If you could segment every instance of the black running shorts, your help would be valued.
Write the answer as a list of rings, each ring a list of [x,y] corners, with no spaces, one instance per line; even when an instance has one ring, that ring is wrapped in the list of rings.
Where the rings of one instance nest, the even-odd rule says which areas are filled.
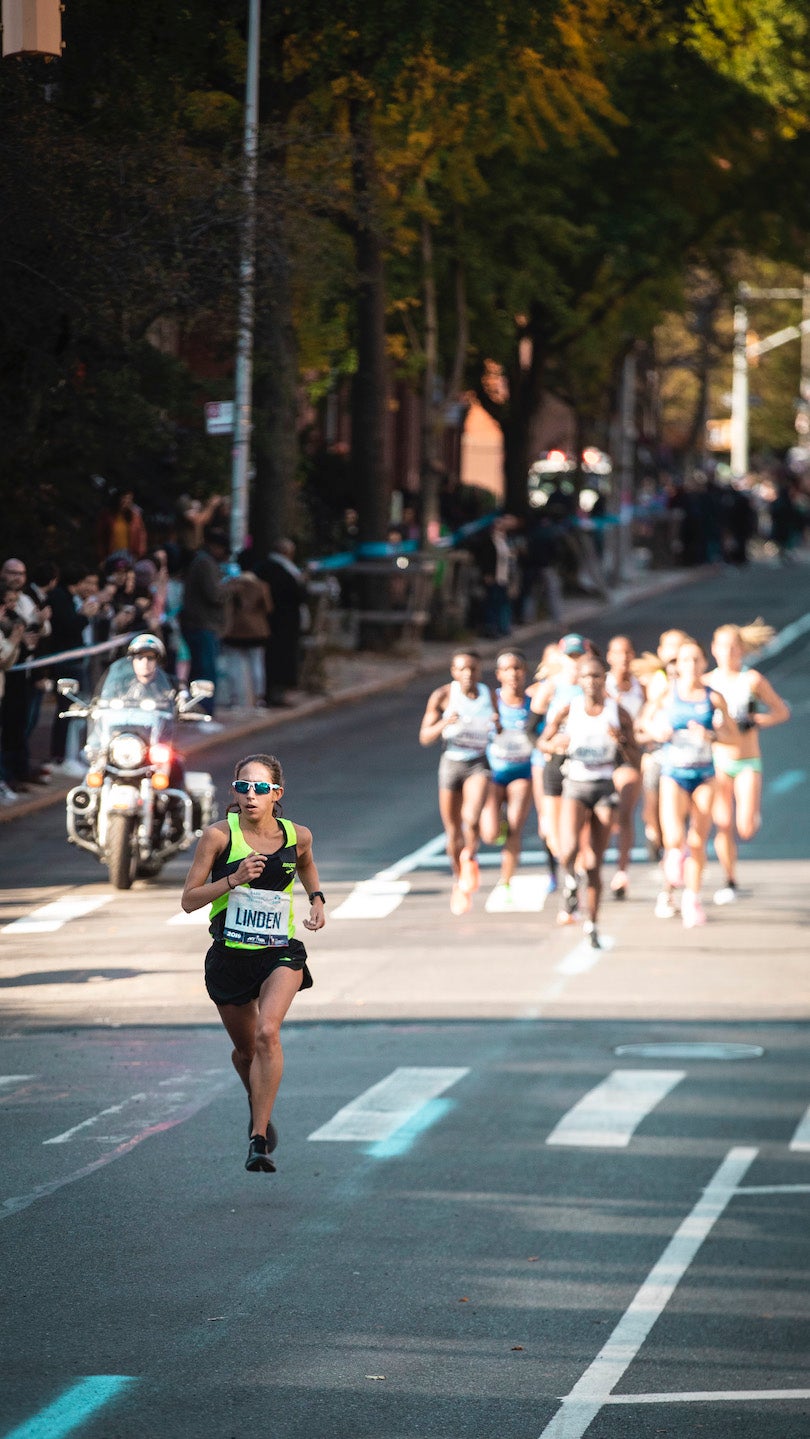
[[[599,805],[614,805],[617,800],[612,778],[598,779],[579,781],[565,778],[563,782],[563,797],[577,801],[593,811]]]
[[[439,789],[454,791],[461,791],[466,780],[473,775],[490,773],[489,763],[484,755],[467,760],[455,759],[444,753],[439,761],[438,781]]]
[[[307,954],[304,944],[293,938],[285,947],[237,948],[230,947],[220,940],[214,940],[205,958],[205,984],[210,998],[217,1005],[244,1005],[257,998],[264,982],[277,968],[286,967],[303,973],[300,989],[308,989],[314,984],[306,962]]]
[[[563,779],[562,768],[565,758],[565,754],[549,754],[546,758],[542,773],[543,793],[546,797],[561,797],[563,792]]]

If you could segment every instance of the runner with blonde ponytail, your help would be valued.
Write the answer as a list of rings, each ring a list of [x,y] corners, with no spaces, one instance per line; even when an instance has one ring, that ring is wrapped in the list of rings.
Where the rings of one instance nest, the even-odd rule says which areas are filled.
[[[723,696],[737,729],[737,738],[732,742],[718,742],[713,746],[716,779],[712,818],[716,827],[715,848],[725,876],[724,883],[714,894],[714,903],[718,905],[733,903],[738,897],[736,872],[737,860],[737,840],[747,841],[753,838],[761,823],[762,766],[759,731],[786,722],[790,716],[789,707],[758,670],[744,667],[745,656],[761,648],[774,636],[774,629],[759,618],[747,625],[725,624],[715,630],[712,641],[712,652],[717,667],[704,677],[707,684]]]

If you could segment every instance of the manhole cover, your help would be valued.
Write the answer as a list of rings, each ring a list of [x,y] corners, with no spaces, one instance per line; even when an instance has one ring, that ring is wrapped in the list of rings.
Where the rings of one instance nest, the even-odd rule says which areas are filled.
[[[614,1048],[615,1055],[619,1057],[628,1057],[660,1059],[733,1060],[758,1058],[763,1057],[765,1051],[761,1046],[738,1043],[708,1042],[651,1042],[645,1043],[621,1045]]]

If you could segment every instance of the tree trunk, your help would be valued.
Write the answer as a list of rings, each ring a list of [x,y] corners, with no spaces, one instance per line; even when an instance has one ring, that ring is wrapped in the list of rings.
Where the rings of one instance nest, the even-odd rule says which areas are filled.
[[[502,422],[504,441],[504,508],[509,512],[524,517],[528,507],[528,472],[534,457],[531,447],[532,424],[541,400],[544,365],[540,314],[534,309],[527,324],[517,332],[513,365],[508,376],[510,396],[507,411]]]
[[[285,257],[279,257],[273,268],[273,293],[262,297],[257,318],[254,393],[254,477],[251,530],[255,555],[264,557],[278,539],[293,534],[297,528],[296,475],[298,453],[296,429],[297,409],[297,360],[289,284],[289,267]]]
[[[388,406],[388,387],[385,314],[385,278],[382,239],[376,213],[375,195],[376,185],[373,147],[367,115],[358,101],[350,105],[349,120],[353,144],[352,173],[356,212],[353,236],[357,274],[356,309],[357,368],[352,385],[352,460],[356,480],[360,538],[363,542],[384,540],[389,526],[391,502],[391,478],[386,461],[385,436]]]

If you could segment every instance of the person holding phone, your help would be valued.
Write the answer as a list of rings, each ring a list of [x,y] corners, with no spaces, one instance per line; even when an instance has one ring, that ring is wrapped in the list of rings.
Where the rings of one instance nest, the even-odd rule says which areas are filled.
[[[312,833],[305,827],[281,817],[284,777],[277,757],[254,753],[236,763],[232,787],[234,802],[224,820],[206,828],[200,840],[183,890],[182,907],[188,914],[209,904],[212,942],[205,960],[205,986],[233,1043],[232,1062],[248,1093],[250,1113],[249,1152],[244,1166],[250,1172],[275,1172],[272,1155],[279,1141],[271,1117],[284,1068],[280,1029],[297,991],[313,986],[304,945],[294,937],[292,898],[296,874],[305,886],[311,906],[303,928],[315,933],[325,925],[325,901],[312,851]]]

